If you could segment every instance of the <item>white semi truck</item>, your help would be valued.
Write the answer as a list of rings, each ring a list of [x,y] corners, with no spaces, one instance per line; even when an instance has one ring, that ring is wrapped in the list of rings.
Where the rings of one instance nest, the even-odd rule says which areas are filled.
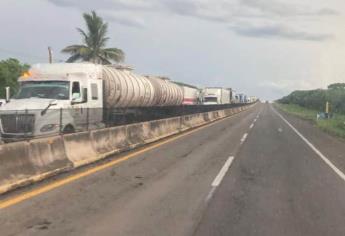
[[[58,133],[68,133],[85,129],[86,124],[89,128],[104,127],[103,119],[104,109],[134,107],[167,106],[183,105],[183,88],[165,79],[153,76],[142,76],[134,74],[129,67],[113,66],[105,66],[86,63],[58,63],[54,64],[34,64],[29,71],[19,78],[20,87],[18,93],[10,99],[7,93],[7,103],[0,107],[0,133],[3,140],[15,140],[26,138],[54,135]]]
[[[250,96],[249,98],[248,96],[248,101],[249,103],[253,103],[257,101],[258,100],[256,96]]]
[[[205,105],[230,104],[232,95],[231,89],[218,87],[208,87],[204,89],[202,93],[203,100],[203,104]]]

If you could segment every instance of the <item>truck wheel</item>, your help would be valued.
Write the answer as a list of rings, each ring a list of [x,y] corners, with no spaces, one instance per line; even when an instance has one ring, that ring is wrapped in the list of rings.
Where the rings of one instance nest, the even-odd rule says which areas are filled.
[[[74,127],[70,125],[68,125],[64,128],[63,133],[64,134],[68,134],[76,132],[75,131]]]

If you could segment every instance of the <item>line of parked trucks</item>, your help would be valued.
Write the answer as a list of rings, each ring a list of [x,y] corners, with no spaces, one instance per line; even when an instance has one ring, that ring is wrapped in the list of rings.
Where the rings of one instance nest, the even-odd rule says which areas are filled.
[[[244,94],[234,92],[231,88],[209,87],[202,89],[186,84],[172,81],[165,77],[136,75],[130,67],[115,65],[99,65],[87,63],[56,63],[52,64],[34,64],[29,71],[19,78],[19,89],[17,94],[10,98],[9,89],[6,90],[6,101],[0,101],[0,134],[3,139],[9,138],[14,139],[20,138],[24,135],[32,137],[50,135],[62,131],[67,133],[78,129],[78,120],[83,119],[83,108],[96,108],[92,114],[86,114],[92,118],[93,123],[102,123],[103,117],[102,109],[141,107],[155,107],[227,104],[234,103],[249,103],[257,101],[256,97],[248,97]]]

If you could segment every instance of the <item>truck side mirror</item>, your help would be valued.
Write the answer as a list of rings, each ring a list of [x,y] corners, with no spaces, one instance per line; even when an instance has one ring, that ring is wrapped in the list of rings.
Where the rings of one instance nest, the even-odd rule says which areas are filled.
[[[79,93],[73,93],[72,96],[72,100],[71,102],[72,106],[74,104],[86,103],[88,101],[88,97],[87,88],[83,88],[82,91],[83,91],[82,95]]]
[[[88,101],[88,92],[87,88],[83,88],[82,92],[83,90],[83,97],[82,102],[85,103]]]
[[[80,93],[73,93],[72,96],[72,100],[78,100],[76,99],[80,98]]]
[[[72,95],[72,99],[71,104],[74,105],[72,104],[77,104],[82,103],[82,99],[81,98],[80,93],[73,93]]]

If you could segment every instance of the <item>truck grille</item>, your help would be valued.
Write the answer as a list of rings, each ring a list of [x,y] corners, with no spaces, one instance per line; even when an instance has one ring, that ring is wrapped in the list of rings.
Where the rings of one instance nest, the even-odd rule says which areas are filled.
[[[6,133],[32,133],[34,128],[35,116],[32,114],[2,114],[0,116],[2,128],[5,134]]]

